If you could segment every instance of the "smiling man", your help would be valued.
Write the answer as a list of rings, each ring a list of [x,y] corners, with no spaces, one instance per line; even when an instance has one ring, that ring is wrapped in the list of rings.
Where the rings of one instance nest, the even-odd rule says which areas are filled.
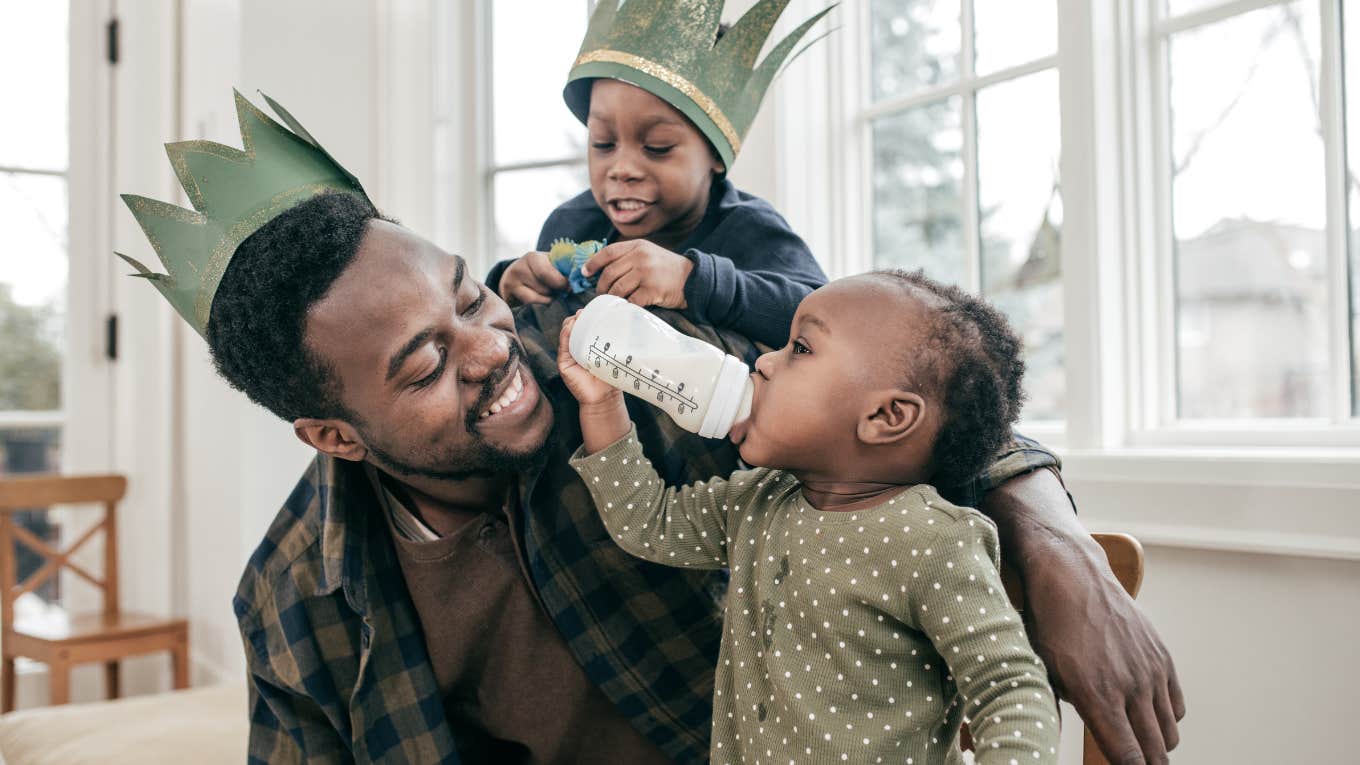
[[[194,211],[139,197],[124,197],[169,271],[160,275],[128,259],[207,340],[219,371],[233,386],[286,421],[318,453],[251,558],[234,601],[249,669],[252,762],[699,763],[707,759],[723,574],[661,567],[630,557],[611,541],[568,457],[581,442],[575,402],[558,376],[555,354],[559,328],[589,294],[512,311],[469,273],[466,262],[379,215],[355,178],[338,165],[285,110],[270,102],[288,130],[237,95],[244,151],[199,140],[166,146]],[[1004,550],[1026,579],[1035,648],[1121,763],[1163,761],[1182,711],[1171,662],[1073,517],[1047,452],[1028,442],[1013,442],[978,478],[941,492],[957,503],[978,506],[997,522]],[[647,455],[669,485],[689,483],[736,469],[736,451],[729,443],[692,437],[650,406],[633,399],[629,411]],[[749,341],[661,312],[672,325],[752,362],[758,351]]]

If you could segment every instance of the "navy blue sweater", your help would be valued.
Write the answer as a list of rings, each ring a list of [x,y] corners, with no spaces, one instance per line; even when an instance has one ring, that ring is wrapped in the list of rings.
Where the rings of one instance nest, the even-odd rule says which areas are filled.
[[[727,178],[714,182],[706,215],[679,251],[695,265],[685,287],[686,315],[693,321],[731,329],[770,347],[782,347],[786,342],[794,313],[801,299],[828,280],[805,244],[766,200],[738,190]],[[588,190],[558,207],[547,219],[538,238],[537,251],[547,251],[555,239],[615,241],[619,235]],[[485,281],[491,289],[499,291],[500,277],[511,261],[495,264]]]

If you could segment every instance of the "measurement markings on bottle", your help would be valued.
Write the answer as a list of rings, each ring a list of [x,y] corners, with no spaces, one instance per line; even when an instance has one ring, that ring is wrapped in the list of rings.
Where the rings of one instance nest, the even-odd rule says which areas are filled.
[[[660,370],[648,370],[634,364],[632,355],[622,358],[609,352],[611,343],[595,339],[589,347],[587,353],[588,362],[593,364],[597,368],[610,368],[612,376],[617,379],[622,376],[631,379],[634,391],[640,395],[645,386],[654,392],[657,402],[665,404],[668,399],[672,401],[682,415],[698,408],[695,399],[685,394],[685,382],[677,382],[672,386],[672,381],[660,376]]]

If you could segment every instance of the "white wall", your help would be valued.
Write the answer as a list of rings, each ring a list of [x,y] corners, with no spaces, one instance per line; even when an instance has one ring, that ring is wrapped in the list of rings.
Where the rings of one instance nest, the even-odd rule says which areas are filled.
[[[1139,602],[1159,630],[1175,660],[1189,708],[1175,762],[1233,765],[1338,761],[1338,731],[1346,731],[1360,702],[1360,653],[1355,647],[1360,618],[1360,474],[1342,462],[1322,458],[1211,458],[1183,453],[1136,459],[1072,454],[1065,472],[1086,524],[1096,530],[1126,530],[1143,539],[1147,554],[1146,576]]]

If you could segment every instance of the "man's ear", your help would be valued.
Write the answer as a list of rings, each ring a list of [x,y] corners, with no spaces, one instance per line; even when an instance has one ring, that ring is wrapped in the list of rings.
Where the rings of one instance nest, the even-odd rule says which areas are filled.
[[[368,450],[362,439],[354,428],[344,420],[329,419],[299,418],[293,422],[294,432],[302,442],[322,453],[338,458],[356,462],[363,461],[367,456]]]
[[[884,445],[902,441],[909,437],[925,419],[926,403],[919,395],[901,390],[889,390],[877,394],[857,423],[857,439],[867,445]]]

